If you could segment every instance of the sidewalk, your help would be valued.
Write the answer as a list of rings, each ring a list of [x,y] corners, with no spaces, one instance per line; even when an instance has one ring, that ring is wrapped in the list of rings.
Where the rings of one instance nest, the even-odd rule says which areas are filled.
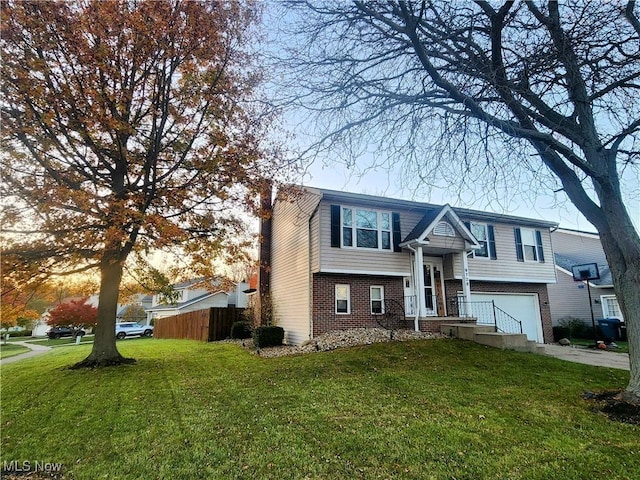
[[[0,360],[0,364],[2,365],[14,362],[20,360],[36,356],[51,350],[51,347],[24,342],[13,342],[13,344],[18,345],[24,346],[32,350],[31,351],[5,358]]]
[[[626,370],[630,370],[630,364],[629,355],[625,353],[617,353],[609,351],[596,350],[591,348],[578,348],[571,346],[565,346],[544,344],[544,354],[563,360],[595,366],[613,368]]]

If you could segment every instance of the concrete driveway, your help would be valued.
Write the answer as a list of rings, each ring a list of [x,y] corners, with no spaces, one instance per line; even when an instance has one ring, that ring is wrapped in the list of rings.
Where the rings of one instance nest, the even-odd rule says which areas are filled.
[[[613,368],[626,370],[630,370],[630,364],[629,355],[625,353],[617,353],[609,351],[597,350],[590,348],[579,348],[572,346],[563,346],[551,344],[544,344],[544,354],[563,360],[595,366]]]

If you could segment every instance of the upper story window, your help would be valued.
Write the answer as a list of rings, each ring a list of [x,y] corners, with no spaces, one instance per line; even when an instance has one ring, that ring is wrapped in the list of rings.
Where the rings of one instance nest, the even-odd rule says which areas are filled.
[[[352,247],[391,250],[392,244],[391,213],[365,209],[346,207],[342,207],[341,213],[342,247]]]
[[[442,221],[437,224],[433,230],[433,234],[441,236],[455,237],[455,230],[451,224],[445,221]]]
[[[470,228],[471,232],[477,240],[479,245],[481,245],[481,248],[474,250],[474,257],[489,258],[488,244],[488,240],[487,225],[482,223],[470,223]]]
[[[474,258],[489,258],[493,260],[497,259],[496,243],[495,239],[494,226],[490,224],[475,222],[465,222],[465,225],[476,239],[481,248],[476,249],[473,254]]]
[[[518,261],[535,262],[545,262],[542,240],[541,231],[527,228],[515,228],[516,254]]]
[[[522,241],[522,247],[525,261],[536,261],[538,260],[536,240],[535,239],[535,231],[530,229],[521,229]]]

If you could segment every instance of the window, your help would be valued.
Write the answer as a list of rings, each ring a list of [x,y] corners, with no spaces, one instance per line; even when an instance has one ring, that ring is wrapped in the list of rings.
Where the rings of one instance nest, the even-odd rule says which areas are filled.
[[[619,320],[623,320],[622,313],[619,304],[615,295],[610,295],[604,296],[604,294],[601,298],[602,308],[603,312],[603,316],[607,318],[618,318]]]
[[[522,249],[525,262],[526,261],[538,261],[537,250],[537,245],[535,235],[535,231],[528,229],[521,229],[522,241]]]
[[[371,313],[374,314],[384,314],[384,286],[371,286],[370,291]]]
[[[542,239],[542,234],[540,230],[536,230],[523,228],[514,228],[517,260],[521,262],[539,262],[544,263],[545,261]]]
[[[445,221],[442,221],[437,224],[433,230],[434,235],[442,236],[455,237],[455,231],[452,225]]]
[[[470,223],[470,228],[471,232],[477,240],[481,248],[474,250],[474,257],[489,258],[488,244],[487,224],[475,223]]]
[[[473,258],[490,258],[492,261],[497,259],[496,243],[495,239],[494,226],[490,224],[470,222],[464,222],[464,224],[471,233],[476,239],[480,247],[473,252]]]
[[[335,287],[335,310],[336,314],[350,314],[350,285],[338,284]]]
[[[392,246],[391,238],[391,214],[388,212],[380,212],[373,210],[357,209],[346,207],[342,207],[342,246],[364,248],[391,250]]]

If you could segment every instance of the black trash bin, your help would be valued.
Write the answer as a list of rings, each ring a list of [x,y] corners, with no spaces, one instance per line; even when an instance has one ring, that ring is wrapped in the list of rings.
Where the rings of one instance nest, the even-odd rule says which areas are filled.
[[[603,319],[598,319],[598,325],[604,336],[606,340],[610,340],[614,341],[616,340],[620,340],[620,325],[622,322],[616,318],[607,318]]]

